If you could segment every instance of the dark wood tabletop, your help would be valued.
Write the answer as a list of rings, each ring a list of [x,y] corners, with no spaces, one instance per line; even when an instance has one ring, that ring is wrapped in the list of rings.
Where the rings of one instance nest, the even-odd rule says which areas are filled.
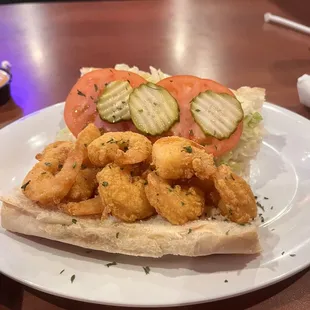
[[[117,63],[136,65],[145,70],[151,65],[171,74],[193,74],[213,79],[234,88],[244,85],[266,87],[268,101],[287,108],[310,119],[310,111],[300,104],[296,87],[297,78],[306,73],[310,74],[310,37],[272,24],[264,24],[263,16],[266,11],[280,15],[310,26],[310,1],[306,0],[295,1],[289,0],[224,0],[184,0],[128,1],[110,1],[1,5],[0,10],[0,60],[9,60],[13,66],[12,100],[0,108],[0,128],[29,113],[64,100],[68,92],[79,76],[79,69],[83,66],[106,67],[113,66]],[[218,302],[184,308],[203,309],[251,309],[255,310],[268,309],[310,309],[310,272],[306,270],[296,275],[270,287],[249,294]],[[0,274],[0,309],[46,310],[67,309],[96,309],[113,308],[81,303],[47,295],[24,286]]]

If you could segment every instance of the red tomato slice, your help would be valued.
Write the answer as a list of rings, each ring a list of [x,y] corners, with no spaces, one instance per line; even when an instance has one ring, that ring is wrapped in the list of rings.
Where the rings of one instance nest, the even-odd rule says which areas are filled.
[[[193,140],[203,145],[205,144],[207,151],[217,157],[222,155],[231,150],[236,146],[240,139],[242,132],[242,121],[238,126],[234,133],[227,139],[219,140],[210,136],[208,138],[202,131],[198,124],[196,124],[190,110],[190,103],[192,99],[198,95],[198,94],[207,90],[211,90],[218,93],[226,93],[233,96],[235,95],[226,87],[212,80],[206,79],[201,79],[194,76],[185,75],[181,76],[177,76],[169,77],[158,82],[159,85],[167,89],[178,102],[180,109],[180,122],[174,125],[171,129],[172,134]]]
[[[135,130],[135,128],[131,121],[121,122],[114,124],[109,123],[101,120],[97,111],[95,102],[105,87],[105,84],[117,80],[127,80],[133,88],[140,86],[142,84],[147,82],[144,78],[134,73],[126,71],[117,70],[110,68],[101,69],[90,72],[81,77],[73,87],[67,97],[64,112],[64,118],[67,125],[71,132],[76,136],[88,123],[95,122],[96,126],[104,129],[107,131],[114,131]]]

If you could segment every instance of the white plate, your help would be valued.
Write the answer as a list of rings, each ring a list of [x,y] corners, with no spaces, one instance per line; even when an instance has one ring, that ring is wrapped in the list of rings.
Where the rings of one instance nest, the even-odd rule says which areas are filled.
[[[165,306],[189,304],[215,300],[248,292],[272,284],[297,272],[309,265],[310,259],[310,193],[310,121],[286,110],[270,104],[266,104],[263,111],[265,126],[268,132],[258,157],[251,167],[251,178],[253,189],[265,207],[264,217],[266,222],[260,227],[260,231],[263,253],[259,256],[215,256],[200,258],[167,257],[160,259],[147,259],[108,254],[100,252],[88,253],[83,249],[51,241],[25,237],[7,232],[0,228],[0,271],[13,278],[37,289],[60,296],[91,302],[115,305],[138,306]],[[0,131],[1,150],[0,155],[0,189],[5,190],[19,185],[25,174],[35,162],[34,155],[55,138],[56,132],[63,127],[63,104],[58,104],[28,116],[6,127]],[[144,272],[143,266],[149,266],[152,270],[147,276]],[[104,265],[115,260],[118,264],[109,268]],[[70,277],[76,275],[75,281],[71,284]],[[270,199],[264,200],[264,195]]]

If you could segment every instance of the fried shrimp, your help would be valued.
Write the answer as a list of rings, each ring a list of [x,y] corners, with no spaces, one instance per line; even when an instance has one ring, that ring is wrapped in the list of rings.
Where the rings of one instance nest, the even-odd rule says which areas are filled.
[[[98,185],[98,183],[96,179],[96,175],[99,171],[99,169],[94,167],[82,167],[82,168],[77,175],[74,183],[67,196],[66,195],[66,200],[71,201],[81,201],[86,200],[92,197],[96,188]]]
[[[155,209],[150,204],[147,199],[144,188],[146,184],[145,180],[138,176],[135,177],[131,176],[131,171],[130,167],[120,167],[115,164],[110,163],[97,174],[97,178],[99,185],[98,191],[103,203],[105,207],[103,214],[103,218],[107,217],[110,214],[125,222],[133,222],[137,220],[145,219],[151,216],[155,213]]]
[[[83,154],[81,151],[74,148],[67,153],[66,159],[58,155],[54,157],[47,156],[48,152],[43,153],[41,160],[34,166],[26,176],[21,187],[24,192],[25,196],[34,201],[38,202],[42,205],[57,204],[67,195],[73,185],[80,170],[83,158]]]
[[[65,161],[67,157],[69,152],[74,149],[74,144],[73,142],[65,141],[58,141],[48,145],[43,151],[43,152],[36,155],[35,157],[38,161],[47,160],[47,161],[51,160],[59,163],[59,165],[62,165]],[[54,166],[55,169],[58,166]]]
[[[88,150],[87,148],[93,141],[101,136],[101,134],[99,130],[94,124],[90,123],[80,132],[78,136],[77,135],[76,145],[79,149],[83,150],[83,154],[84,158],[83,160],[84,164],[90,164],[90,162],[88,158]]]
[[[101,200],[99,196],[94,197],[96,198],[92,198],[84,201],[76,202],[72,202],[61,204],[59,205],[59,209],[63,212],[72,216],[76,216],[97,215],[101,215],[104,209],[104,207]]]
[[[257,208],[255,198],[249,185],[240,177],[232,172],[228,166],[223,165],[218,168],[218,170],[214,176],[214,181],[215,187],[218,192],[220,200],[218,206],[220,210],[222,215],[226,216],[232,221],[241,224],[247,223],[257,216]]]
[[[202,146],[190,140],[179,137],[165,137],[156,141],[153,146],[152,155],[152,162],[155,166],[159,176],[165,179],[180,179],[184,178],[189,179],[195,175],[202,180],[209,179],[211,175],[217,171],[214,162],[213,155],[206,153]]]
[[[152,144],[147,138],[142,135],[128,131],[126,132],[111,132],[103,134],[102,136],[92,142],[88,147],[88,155],[90,160],[94,165],[99,167],[103,167],[109,163],[113,162],[119,165],[128,165],[140,163],[146,160],[150,157],[152,149]]]
[[[177,225],[181,225],[193,220],[197,220],[204,212],[204,193],[199,189],[195,187],[182,186],[178,185],[171,187],[169,182],[156,175],[157,173],[153,172],[148,175],[147,179],[148,183],[145,187],[145,193],[151,205],[156,209],[157,213],[166,219],[171,223]]]

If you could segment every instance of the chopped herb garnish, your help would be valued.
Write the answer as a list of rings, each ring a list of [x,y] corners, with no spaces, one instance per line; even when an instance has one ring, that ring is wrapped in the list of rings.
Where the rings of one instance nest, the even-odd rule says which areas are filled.
[[[264,197],[265,201],[266,200],[270,199],[268,197]]]
[[[156,106],[158,104],[156,102],[152,102],[154,103],[152,104]]]
[[[150,273],[150,267],[146,266],[147,267],[143,267],[144,271],[146,275]]]
[[[108,143],[114,143],[114,139],[112,137],[111,139],[106,142]]]
[[[48,172],[42,172],[41,175],[43,175],[47,173]]]
[[[58,169],[62,169],[63,168],[63,164],[59,164],[58,167]]]
[[[102,184],[102,186],[107,187],[108,186],[108,182],[104,181]]]
[[[65,270],[64,268],[59,274],[62,274]]]
[[[181,202],[181,205],[184,206],[186,204],[183,202]]]
[[[86,169],[88,167],[84,164],[82,164],[81,167],[82,170]]]
[[[189,235],[192,231],[191,227],[188,231],[188,233]]]
[[[117,263],[116,262],[112,262],[105,265],[106,266],[109,268],[111,266],[117,265]]]
[[[259,196],[254,196],[255,199],[259,198],[257,197]]]
[[[97,84],[94,84],[94,88],[96,92],[98,91],[98,87]]]
[[[260,202],[256,202],[257,206],[260,208],[264,211],[265,211],[265,209],[261,204]]]
[[[225,234],[228,235],[230,231],[229,229],[228,232],[227,230]]]
[[[72,166],[73,169],[75,169],[77,164],[76,161]]]
[[[26,190],[26,188],[29,184],[31,181],[30,179],[29,181],[28,181],[20,187],[22,188],[20,189]]]
[[[285,251],[284,251],[281,253],[282,257],[285,253]]]
[[[231,177],[234,181],[235,179],[235,177],[234,179],[233,174],[231,174]]]
[[[224,283],[228,283],[228,282],[227,278],[224,282]]]
[[[148,181],[146,179],[144,182],[144,185],[148,185]]]
[[[75,275],[72,275],[70,281],[71,279],[71,283],[73,283],[76,277]]]
[[[91,96],[89,97],[93,100],[95,99]]]
[[[72,223],[75,224],[77,223],[77,220],[76,219],[72,219]]]
[[[247,225],[245,224],[247,223],[238,223],[238,225],[243,226]]]
[[[143,109],[139,109],[138,112],[142,113],[143,111]]]
[[[272,205],[270,209],[273,210],[274,207]]]
[[[77,90],[77,93],[78,95],[86,97],[86,95],[82,92],[79,90]]]
[[[191,128],[189,131],[190,136],[191,135],[193,135],[193,130]]]
[[[193,151],[191,146],[185,146],[184,148],[183,146],[183,151],[187,152],[188,153],[192,153]]]
[[[198,109],[195,109],[196,112],[200,112],[202,110]]]
[[[290,254],[290,257],[295,257],[297,255],[295,254]]]
[[[172,192],[174,190],[170,187],[167,188],[169,192]]]
[[[274,229],[274,228],[270,230],[272,231],[276,230]]]
[[[264,223],[265,220],[263,216],[259,217],[261,218],[261,222]]]
[[[49,167],[53,165],[49,162],[48,162],[43,163],[47,166],[49,166]]]
[[[119,232],[116,233],[116,238],[120,237],[119,236]]]

